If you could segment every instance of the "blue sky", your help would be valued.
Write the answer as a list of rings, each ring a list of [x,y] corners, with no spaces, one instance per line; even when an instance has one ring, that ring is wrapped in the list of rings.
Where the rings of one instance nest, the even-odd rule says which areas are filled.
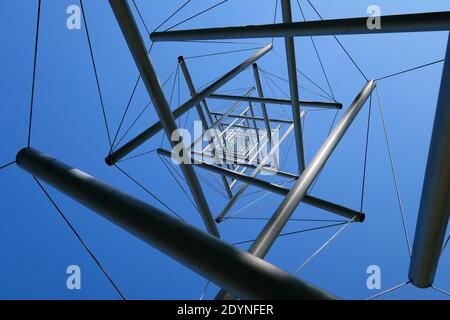
[[[84,30],[68,30],[66,8],[78,0],[43,0],[31,145],[156,206],[160,204],[116,170],[105,165],[103,160],[109,147]],[[0,171],[0,212],[2,219],[0,227],[0,298],[21,299],[117,299],[118,295],[39,189],[32,177],[15,166]],[[373,101],[364,207],[367,217],[366,222],[349,226],[297,275],[345,299],[364,299],[407,280],[409,260],[376,97]],[[206,280],[51,188],[46,188],[128,299],[199,299]],[[413,238],[441,73],[442,63],[381,81],[378,85],[388,131],[409,238]],[[27,142],[27,138],[37,1],[23,0],[3,0],[0,12],[0,34],[4,44],[0,54],[0,165],[10,162]],[[138,73],[107,1],[85,0],[84,4],[110,130],[115,133]],[[339,37],[342,42],[368,78],[376,78],[443,58],[448,36],[446,32]],[[368,109],[366,105],[328,162],[311,194],[354,208],[359,209]],[[192,224],[204,228],[198,215],[155,153],[124,162],[120,165]],[[178,27],[178,29],[267,23],[273,22],[275,0],[230,1]],[[315,40],[336,98],[347,107],[364,84],[364,80],[332,37],[322,37]],[[375,1],[349,0],[344,2],[315,0],[314,4],[324,18],[364,16],[369,5],[379,5],[383,14],[393,14],[450,10],[450,5],[444,1]],[[162,82],[175,70],[178,55],[188,57],[206,53],[260,47],[272,39],[246,40],[256,44],[156,43],[150,54]],[[282,237],[277,242],[266,259],[286,270],[293,271],[337,231],[339,227]],[[226,55],[187,60],[194,83],[200,87],[232,68],[253,53],[246,51]],[[305,123],[304,137],[307,162],[312,157],[327,133],[335,112],[327,110],[308,113]],[[298,68],[324,89],[327,85],[309,38],[295,39]],[[254,238],[263,226],[263,221],[247,220],[229,220],[219,225],[223,238],[231,243]],[[183,1],[136,1],[151,31],[180,5]],[[283,39],[274,39],[274,50],[257,62],[263,70],[287,78]],[[422,290],[407,286],[383,297],[387,299],[442,299],[446,297],[430,289]],[[245,217],[269,217],[281,201],[281,196],[269,195],[245,211]],[[121,132],[128,128],[149,100],[144,87],[140,84]],[[447,249],[442,256],[434,285],[449,291],[450,287],[450,253]],[[194,0],[161,29],[167,28],[206,8],[215,2]],[[66,267],[73,264],[80,265],[82,273],[82,291],[66,289]],[[380,265],[382,273],[382,290],[368,290],[366,268],[370,265]],[[293,215],[297,218],[334,219],[333,215],[302,204]],[[249,68],[220,90],[247,88],[253,86],[253,74]],[[128,134],[130,138],[156,121],[156,112],[151,106]],[[204,189],[213,212],[218,214],[227,201],[205,184]],[[290,222],[283,231],[290,232],[324,224],[311,222]],[[266,193],[261,192],[244,197],[233,209],[234,213]],[[159,147],[162,139],[160,134],[137,150],[136,154]],[[289,107],[270,106],[269,115],[282,117],[291,113]],[[266,95],[284,98],[283,93],[275,86],[273,92],[264,78],[263,84]],[[296,172],[295,155],[290,152],[283,170]],[[314,21],[317,17],[306,1],[300,0],[307,18]],[[190,95],[181,76],[179,99],[184,102]],[[301,88],[300,95],[305,100],[324,100]],[[292,1],[294,21],[302,19],[296,1]],[[299,77],[299,84],[313,91],[318,90],[303,77]],[[211,103],[212,110],[223,111],[230,103]],[[213,298],[218,288],[210,284],[204,297]],[[272,78],[284,92],[288,92],[287,83]],[[178,107],[178,90],[175,90],[172,108]],[[202,176],[212,181],[214,176],[198,169]],[[165,88],[166,97],[170,97],[172,81]],[[251,186],[247,193],[259,191]],[[195,120],[192,111],[187,121]],[[282,18],[278,9],[277,22]]]

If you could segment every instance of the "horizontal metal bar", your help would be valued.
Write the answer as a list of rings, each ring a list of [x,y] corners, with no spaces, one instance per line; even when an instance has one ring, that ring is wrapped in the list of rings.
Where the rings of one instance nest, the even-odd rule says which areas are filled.
[[[264,121],[266,120],[262,117],[257,117],[241,115],[230,114],[226,117],[235,118],[246,119],[260,121]],[[282,119],[278,119],[268,118],[269,122],[281,123],[285,123],[290,124],[294,121],[290,120]],[[216,112],[212,112],[211,114],[220,116],[224,114],[222,113]]]
[[[211,84],[189,100],[184,103],[178,108],[173,111],[173,117],[176,119],[180,117],[215,91],[224,85],[249,66],[267,53],[272,49],[272,45],[268,44],[243,62]],[[118,161],[134,150],[161,130],[162,126],[161,122],[157,122],[115,151],[110,154],[105,158],[105,162],[109,165],[113,165]]]
[[[283,105],[290,105],[292,104],[291,100],[287,99],[269,98],[265,97],[261,98],[260,97],[242,96],[231,95],[217,94],[211,94],[207,99],[225,100],[236,101],[243,101],[250,102],[263,103]],[[335,109],[342,109],[343,104],[335,102],[318,102],[314,101],[300,100],[299,104],[303,106],[310,107],[326,108]]]
[[[192,164],[206,170],[226,176],[272,192],[285,196],[289,193],[290,189],[276,184],[259,179],[255,177],[247,176],[238,172],[221,167],[201,161],[192,159]],[[333,213],[346,218],[351,219],[355,217],[354,221],[361,222],[365,221],[365,214],[343,206],[308,195],[303,198],[303,202],[307,204]],[[171,152],[160,148],[157,151],[160,155],[171,158]]]
[[[450,11],[438,12],[381,16],[381,29],[370,29],[367,27],[368,17],[362,17],[314,21],[256,25],[184,30],[175,31],[155,32],[151,33],[150,38],[154,42],[165,41],[208,40],[258,38],[287,37],[321,36],[338,35],[373,34],[392,33],[437,31],[446,31],[450,29]]]
[[[80,171],[36,150],[24,148],[16,156],[18,166],[37,178],[42,180],[137,237],[223,288],[242,298],[259,299],[335,299],[337,298],[301,280],[265,261],[238,249],[214,237],[167,214],[163,211],[109,186],[84,172]]]

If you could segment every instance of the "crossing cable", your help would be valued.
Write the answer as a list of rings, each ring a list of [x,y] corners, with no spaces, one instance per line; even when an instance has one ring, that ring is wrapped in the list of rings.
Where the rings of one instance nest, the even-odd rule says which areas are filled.
[[[450,238],[450,234],[447,238],[447,239],[444,244],[441,251],[440,255],[442,255],[446,247],[449,242]]]
[[[448,292],[444,290],[439,288],[432,285],[431,284],[431,288],[438,292],[439,292],[445,295],[450,297],[450,292]]]
[[[321,58],[317,47],[313,37],[311,36],[309,36],[310,39],[316,54],[318,61],[320,65],[325,78],[331,94],[334,100],[335,100],[334,92],[333,92],[330,81]],[[306,22],[307,21],[301,6],[299,0],[296,0],[297,3],[304,21]]]
[[[67,218],[56,203],[52,198],[44,187],[37,178],[33,176],[34,179],[42,191],[57,211],[66,224],[71,230],[72,232],[79,241],[86,251],[91,257],[95,263],[110,283],[121,298],[122,300],[126,300],[123,294],[106,271],[94,254],[90,249]]]
[[[196,204],[191,198],[188,193],[182,185],[181,183],[176,176],[172,171],[169,166],[170,164],[165,158],[158,154],[159,157],[162,162],[167,169],[170,174],[175,181],[183,192],[187,198],[191,203],[196,210],[200,213],[200,212]],[[173,167],[174,172],[178,174],[178,173]],[[181,176],[181,180],[183,181],[183,179]],[[169,165],[167,164],[168,162],[169,164]]]
[[[184,60],[195,59],[209,57],[213,56],[229,54],[248,51],[260,49],[263,47],[253,47],[251,48],[239,49],[235,50],[225,51],[211,53],[199,55],[184,57]]]
[[[408,69],[398,72],[375,79],[375,81],[379,81],[382,80],[396,76],[407,73],[413,71],[423,68],[439,63],[443,62],[446,59],[441,59],[425,64],[421,65]]]
[[[302,76],[310,82],[327,96],[329,97],[329,99],[335,102],[336,102],[332,96],[330,96],[330,94],[320,86],[310,77],[300,70],[301,69],[296,68],[296,72],[300,75]],[[287,59],[279,53],[278,52],[277,50],[273,49],[272,48],[271,52],[281,59],[287,62]]]
[[[408,251],[410,258],[412,254],[411,251],[411,247],[408,235],[405,216],[402,203],[398,184],[398,180],[393,159],[388,133],[383,111],[379,90],[377,85],[376,89],[379,109],[383,126],[385,139],[386,141],[388,152],[390,164],[397,200],[399,206],[402,224]]]
[[[184,222],[186,221],[178,214],[165,203],[158,197],[147,188],[144,186],[138,181],[128,173],[117,165],[118,164],[114,164],[114,165],[118,170],[132,181],[148,194],[162,205],[171,212],[180,220]]]
[[[355,222],[355,218],[358,216],[356,214],[353,218],[344,223],[338,224],[339,225],[343,225],[342,227],[316,251],[303,263],[294,271],[294,274],[296,274],[302,269],[314,258],[340,234],[348,226],[352,223]]]
[[[29,112],[28,138],[27,141],[28,148],[30,148],[31,142],[32,119],[33,113],[34,102],[35,88],[36,77],[37,61],[38,56],[39,34],[40,27],[41,7],[41,0],[38,0],[37,18],[36,25],[35,43],[34,54],[33,68],[32,77],[31,96]]]
[[[335,102],[331,96],[325,91],[319,87],[319,89],[325,93],[325,95],[323,95],[300,85],[299,84],[298,88],[309,92],[313,94],[321,97],[327,100]],[[280,76],[270,72],[261,68],[259,68],[260,70],[261,71],[271,76],[287,83],[290,81]],[[310,77],[306,78],[307,79]]]
[[[396,290],[409,284],[412,281],[407,281],[393,287],[382,292],[372,296],[367,299],[368,300],[372,300],[379,297],[391,292],[395,291]]]
[[[106,130],[110,149],[112,148],[112,143],[110,131],[106,114],[103,97],[100,85],[98,73],[92,47],[90,35],[88,27],[88,23],[86,18],[83,4],[83,0],[80,0],[80,4],[81,10],[82,15],[85,26],[87,39],[90,55],[91,60],[95,77],[98,94],[99,94],[100,104],[102,112]]]
[[[342,223],[341,221],[341,223],[331,224],[323,226],[311,228],[304,229],[291,232],[281,233],[277,236],[277,238],[281,237],[286,236],[303,233],[323,229],[339,226],[345,224],[349,224],[346,222]],[[238,245],[250,243],[254,242],[257,239],[251,239],[253,240],[248,240],[232,243],[232,245]]]
[[[336,35],[333,35],[334,38],[350,60],[354,65],[367,82],[369,80],[362,70],[341,42]],[[315,7],[310,1],[311,0],[306,0],[318,16],[322,21],[324,20],[318,11]]]
[[[278,0],[275,0],[275,7],[274,11],[273,24],[277,23],[276,22],[277,13],[278,7]],[[272,37],[271,41],[272,47],[274,42],[274,37]]]
[[[190,17],[164,30],[164,31],[168,31],[188,21],[192,20],[192,19],[201,15],[223,4],[229,1],[230,0],[224,0],[220,2],[212,6],[211,6],[204,10],[198,13],[197,13]]]
[[[7,163],[1,166],[0,165],[0,170],[4,169],[16,163],[15,159],[14,161]]]
[[[149,107],[152,103],[151,99],[139,114],[137,118],[136,118],[118,141],[116,145],[116,147],[120,145],[120,144],[134,126],[141,117],[143,114]],[[165,86],[175,73],[176,72],[176,68],[167,78],[162,85],[162,88],[166,87]]]

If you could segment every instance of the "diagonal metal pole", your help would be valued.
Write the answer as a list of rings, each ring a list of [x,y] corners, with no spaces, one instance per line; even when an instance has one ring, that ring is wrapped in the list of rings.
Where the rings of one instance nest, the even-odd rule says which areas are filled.
[[[119,0],[109,0],[110,4],[119,25],[140,73],[147,90],[153,102],[153,104],[170,143],[175,146],[176,142],[172,141],[171,136],[178,129],[169,105],[166,99],[151,61],[147,54],[147,50],[127,2]],[[188,164],[181,163],[180,167],[189,188],[208,232],[220,238],[218,230],[198,179],[193,167]]]
[[[193,82],[186,64],[184,58],[181,56],[177,58],[182,71],[189,90],[192,98],[197,95]],[[196,109],[202,123],[202,128],[206,131],[207,137],[211,142],[213,137],[209,134],[208,127],[209,127],[200,102],[196,104]],[[222,175],[221,177],[224,187],[229,198],[231,199],[233,195],[230,186],[226,177]],[[217,139],[219,146],[222,147],[221,139]]]
[[[249,250],[249,252],[259,257],[264,257],[283,228],[299,204],[303,199],[314,180],[324,166],[334,150],[352,123],[374,89],[376,85],[375,81],[369,80],[352,104],[333,129],[305,170],[302,173],[296,183],[282,202],[272,217],[268,222]]]
[[[224,85],[249,66],[267,53],[272,49],[272,45],[269,44],[258,51],[250,57],[234,68],[221,77],[205,88],[195,96],[190,99],[173,111],[173,117],[176,119],[183,115],[198,103],[201,102],[211,94]],[[141,145],[156,134],[163,128],[161,122],[157,122],[147,129],[142,132],[115,151],[108,155],[105,159],[105,161],[108,165],[112,165],[121,159]],[[121,2],[118,0],[110,0],[110,2]]]
[[[308,190],[321,170],[363,106],[376,86],[376,82],[370,79],[355,99],[352,104],[333,129],[305,170],[301,174],[299,178],[282,202],[256,239],[252,244],[248,252],[260,258],[264,258],[269,250],[297,207],[304,199]],[[222,289],[217,295],[215,299],[233,299],[233,296]]]
[[[414,32],[443,31],[450,30],[450,11],[436,12],[412,14],[381,16],[382,28],[369,29],[367,26],[368,17],[363,17],[318,21],[314,21],[257,25],[230,27],[184,30],[162,32],[152,32],[150,38],[154,42],[163,41],[211,40],[230,39],[263,38],[282,37],[295,37],[318,36],[341,35],[370,34]]]
[[[149,205],[129,195],[111,187],[86,173],[62,163],[55,159],[36,150],[26,148],[17,153],[17,163],[19,167],[49,184],[123,229],[218,285],[225,288],[239,297],[245,299],[337,299],[336,297],[303,281],[265,261],[240,250],[211,235],[206,233],[171,216],[159,209]]]
[[[298,168],[299,173],[302,173],[305,167],[305,163],[303,141],[302,129],[300,113],[299,94],[298,89],[297,72],[295,52],[294,41],[293,37],[285,37],[286,57],[288,70],[289,82],[292,105],[292,112],[294,124],[294,132],[296,145]],[[281,0],[283,22],[287,23],[291,23],[292,21],[291,7],[290,0]]]
[[[409,278],[415,287],[426,288],[432,286],[441,253],[450,216],[450,35],[449,35],[438,100],[429,150],[420,206],[415,235],[409,272]]]

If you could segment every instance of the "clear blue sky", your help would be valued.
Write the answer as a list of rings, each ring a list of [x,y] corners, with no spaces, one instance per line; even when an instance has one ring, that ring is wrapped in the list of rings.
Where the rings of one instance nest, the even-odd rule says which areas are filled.
[[[118,171],[104,164],[103,159],[109,148],[84,30],[66,29],[66,8],[78,0],[42,1],[41,25],[32,136],[32,146],[52,155],[156,206],[160,205]],[[15,166],[0,171],[0,257],[0,298],[117,299],[117,294],[29,175]],[[364,208],[368,218],[364,224],[352,224],[299,273],[300,277],[344,298],[364,299],[407,280],[409,260],[378,107],[374,98],[371,127]],[[199,299],[206,280],[140,241],[48,186],[51,195],[128,299]],[[442,63],[382,81],[378,85],[388,128],[409,238],[413,238],[441,73]],[[2,0],[0,14],[2,49],[0,53],[0,166],[13,160],[17,151],[26,146],[30,97],[37,1],[25,0]],[[107,1],[85,0],[85,8],[110,130],[115,133],[131,90],[138,74]],[[375,78],[444,58],[447,32],[340,37],[342,42],[369,78]],[[354,208],[359,208],[368,109],[366,105],[329,161],[311,194]],[[155,153],[125,162],[120,165],[191,223],[204,228],[197,214]],[[273,20],[275,0],[230,1],[178,27],[183,28],[269,23]],[[347,107],[364,84],[364,80],[332,38],[324,37],[315,39],[337,100]],[[266,259],[292,272],[339,229],[330,228],[280,238]],[[162,82],[175,69],[178,55],[193,56],[206,53],[255,47],[268,43],[272,39],[259,39],[250,44],[156,43],[150,54]],[[187,60],[195,84],[199,87],[227,71],[253,52],[247,51],[227,55]],[[320,111],[307,114],[304,131],[307,161],[325,138],[334,115],[333,111]],[[315,0],[314,4],[324,18],[364,16],[371,0],[334,1]],[[450,4],[441,0],[379,1],[382,14],[407,13],[450,10]],[[309,38],[295,39],[298,68],[326,89],[326,84]],[[261,221],[228,220],[219,226],[225,240],[231,242],[252,239],[264,225]],[[184,1],[136,1],[151,31]],[[262,69],[287,79],[287,71],[284,59],[284,41],[275,38],[273,51],[258,62]],[[247,209],[246,217],[269,217],[281,200],[280,196],[270,195]],[[436,292],[407,286],[384,297],[403,299],[413,298],[440,299],[446,297]],[[442,256],[435,283],[440,288],[450,291],[450,251],[448,247]],[[171,26],[211,5],[212,1],[194,0],[162,28]],[[148,95],[141,84],[121,132],[125,131],[148,101]],[[82,271],[82,291],[69,291],[66,287],[66,266],[78,264]],[[366,286],[366,267],[373,264],[382,267],[382,290],[368,290]],[[334,216],[302,204],[293,216],[297,218],[335,219]],[[204,189],[213,212],[218,214],[227,201],[205,184]],[[248,69],[221,90],[253,86],[252,71]],[[132,136],[156,121],[155,111],[151,106],[128,135]],[[284,231],[294,231],[324,224],[309,222],[290,222]],[[158,148],[162,138],[158,135],[139,149],[135,154]],[[237,211],[265,193],[261,192],[243,198],[231,212]],[[270,115],[281,117],[291,112],[288,107],[270,106]],[[300,0],[308,20],[318,19],[305,0]],[[284,170],[295,172],[294,154],[289,152]],[[265,93],[283,98],[283,93],[274,86],[274,94],[264,80]],[[187,100],[189,93],[181,77],[180,101]],[[294,20],[302,20],[296,1],[292,2]],[[299,90],[303,99],[322,99],[305,90]],[[299,83],[306,88],[317,91],[305,78],[299,77]],[[210,103],[213,110],[224,110],[228,103]],[[213,298],[217,290],[212,284],[206,292],[206,298]],[[172,109],[178,106],[178,95],[175,89]],[[201,175],[213,182],[213,175],[199,170]],[[288,92],[287,83],[278,81],[281,90]],[[172,81],[164,90],[170,96]],[[248,193],[259,190],[249,187]],[[188,123],[195,118],[191,112]]]

